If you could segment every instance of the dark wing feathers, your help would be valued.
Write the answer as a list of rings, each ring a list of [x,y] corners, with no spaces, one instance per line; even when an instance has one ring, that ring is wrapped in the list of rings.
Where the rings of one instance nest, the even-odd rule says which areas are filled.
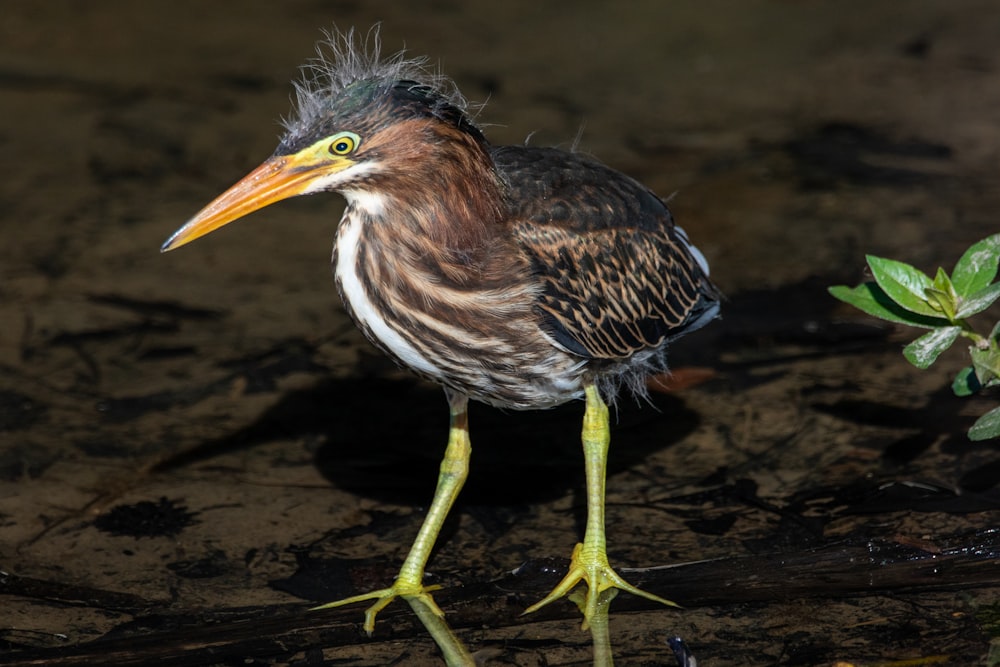
[[[705,315],[717,306],[718,294],[690,249],[683,233],[675,228],[666,205],[643,185],[589,158],[551,149],[508,147],[497,150],[494,159],[509,188],[513,234],[529,259],[542,288],[537,306],[551,335],[562,347],[583,357],[601,359],[624,359],[640,351],[658,348],[663,342],[707,321]]]

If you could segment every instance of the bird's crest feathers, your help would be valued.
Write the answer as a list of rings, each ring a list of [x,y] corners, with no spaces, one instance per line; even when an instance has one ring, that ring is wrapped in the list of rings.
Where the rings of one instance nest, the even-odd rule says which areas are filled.
[[[429,67],[427,58],[407,58],[404,49],[382,60],[382,45],[377,24],[362,36],[352,28],[344,32],[335,29],[325,32],[326,38],[317,44],[317,56],[302,67],[302,78],[294,84],[295,90],[294,111],[281,121],[287,133],[286,140],[299,138],[321,123],[345,101],[345,95],[355,84],[366,83],[357,91],[377,94],[381,88],[386,92],[403,81],[428,93],[441,103],[465,112],[469,105],[452,80]]]

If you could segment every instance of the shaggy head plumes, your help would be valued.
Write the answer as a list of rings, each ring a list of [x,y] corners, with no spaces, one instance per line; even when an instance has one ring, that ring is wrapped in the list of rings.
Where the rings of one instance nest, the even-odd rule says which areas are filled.
[[[336,30],[326,32],[326,39],[317,44],[317,56],[302,67],[302,79],[295,83],[294,111],[282,121],[286,132],[278,149],[278,153],[291,153],[333,130],[336,126],[385,116],[372,113],[373,107],[381,107],[392,98],[395,102],[392,115],[397,116],[404,113],[429,114],[468,130],[476,130],[467,116],[468,103],[451,79],[429,68],[426,58],[407,58],[404,50],[382,60],[379,30],[377,25],[361,37],[353,28],[344,33]]]

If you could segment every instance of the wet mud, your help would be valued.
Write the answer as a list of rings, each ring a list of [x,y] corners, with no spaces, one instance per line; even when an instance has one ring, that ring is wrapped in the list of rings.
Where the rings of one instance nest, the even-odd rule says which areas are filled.
[[[709,259],[726,298],[722,320],[676,344],[671,359],[681,381],[638,404],[624,399],[615,411],[608,488],[609,556],[635,582],[684,606],[667,610],[621,594],[612,604],[610,635],[618,665],[676,665],[667,639],[680,635],[702,665],[999,664],[1000,448],[964,435],[976,417],[995,405],[996,394],[959,400],[949,388],[964,361],[961,344],[924,372],[909,366],[899,351],[914,333],[868,319],[828,297],[827,285],[862,281],[866,253],[903,259],[929,271],[952,264],[967,246],[999,229],[999,6],[992,2],[871,2],[848,10],[839,2],[640,2],[611,9],[608,4],[315,2],[34,3],[10,0],[0,18],[0,141],[5,149],[0,211],[0,665],[333,665],[442,665],[437,648],[404,603],[381,613],[373,639],[363,636],[361,608],[306,612],[312,604],[387,585],[407,551],[432,493],[449,417],[442,393],[397,369],[363,340],[339,305],[327,261],[342,202],[332,195],[285,202],[167,256],[158,247],[186,218],[272,152],[297,70],[324,28],[382,24],[386,49],[429,55],[474,100],[488,102],[477,118],[495,143],[576,144],[671,198],[673,213]],[[557,580],[584,525],[583,469],[578,441],[581,404],[533,413],[505,413],[475,404],[471,410],[472,473],[428,568],[458,638],[486,665],[584,665],[592,662],[590,639],[569,601],[524,618],[519,613]]]

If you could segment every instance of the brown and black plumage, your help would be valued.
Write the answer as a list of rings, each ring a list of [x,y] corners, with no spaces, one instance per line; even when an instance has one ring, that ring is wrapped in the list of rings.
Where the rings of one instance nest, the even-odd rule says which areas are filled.
[[[377,37],[369,49],[348,35],[333,35],[298,87],[298,104],[274,155],[200,212],[166,242],[164,250],[173,249],[264,206],[292,196],[336,190],[348,203],[338,228],[333,260],[337,286],[348,312],[371,342],[406,368],[445,387],[453,421],[435,497],[424,524],[394,585],[335,604],[373,598],[365,628],[373,630],[375,614],[396,596],[419,597],[434,605],[421,581],[435,538],[465,479],[470,451],[466,406],[469,398],[512,409],[544,408],[582,397],[586,400],[583,435],[588,487],[588,527],[563,584],[531,610],[562,596],[582,580],[589,588],[585,622],[595,614],[598,593],[612,586],[665,602],[624,582],[607,563],[603,517],[605,465],[609,438],[606,403],[623,384],[639,391],[647,374],[664,371],[669,340],[703,325],[717,315],[719,294],[708,278],[708,265],[674,221],[662,200],[638,182],[580,153],[524,146],[492,147],[466,111],[466,103],[449,80],[427,72],[423,61],[397,56],[380,61]]]

